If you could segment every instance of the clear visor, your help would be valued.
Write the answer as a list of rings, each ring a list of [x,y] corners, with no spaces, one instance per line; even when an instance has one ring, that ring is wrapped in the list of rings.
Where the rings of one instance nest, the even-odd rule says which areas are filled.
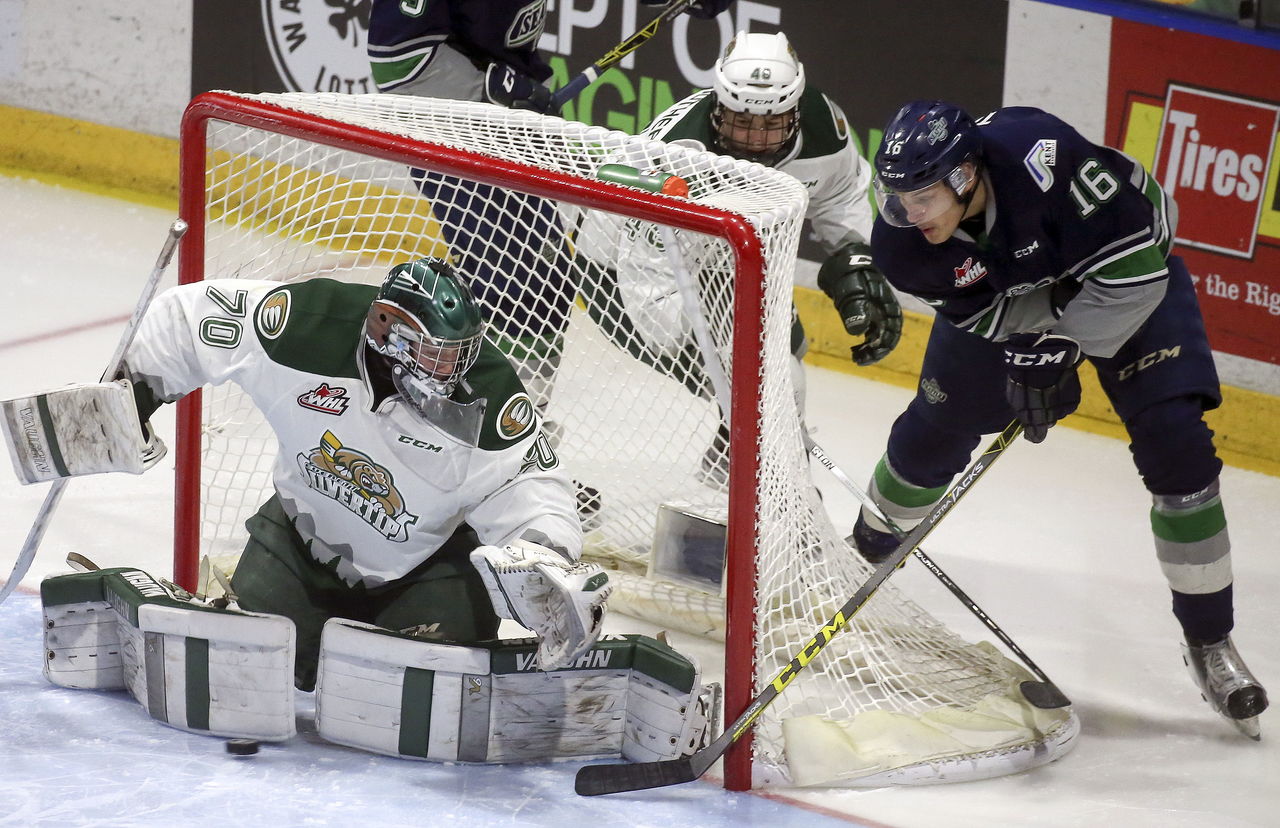
[[[473,366],[478,357],[482,337],[478,335],[463,340],[434,338],[403,322],[393,322],[386,337],[386,345],[377,349],[409,368],[416,378],[429,386],[438,385],[437,392],[447,395],[460,377]]]
[[[395,365],[392,369],[392,382],[411,410],[424,420],[467,447],[475,447],[478,443],[486,407],[483,399],[467,403],[456,402],[440,391],[437,381],[413,375],[404,365]]]
[[[750,160],[757,160],[777,153],[784,149],[795,136],[798,126],[798,112],[794,109],[780,114],[762,115],[730,110],[723,106],[717,106],[713,119],[720,143],[723,148],[736,156]]]
[[[874,181],[874,193],[880,215],[891,225],[897,227],[911,227],[930,223],[958,204],[959,194],[967,191],[974,181],[974,173],[971,167],[962,165],[955,168],[944,178],[920,189],[900,192],[888,185],[877,175]]]

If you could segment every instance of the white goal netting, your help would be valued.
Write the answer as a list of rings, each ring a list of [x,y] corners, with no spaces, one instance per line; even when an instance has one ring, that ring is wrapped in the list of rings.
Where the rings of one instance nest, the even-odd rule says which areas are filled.
[[[616,570],[624,587],[613,605],[677,627],[723,638],[729,613],[729,649],[751,658],[729,658],[725,678],[729,719],[784,669],[871,572],[830,523],[809,477],[794,397],[789,346],[795,253],[806,200],[801,183],[766,167],[553,118],[480,104],[380,95],[214,93],[195,99],[184,123],[182,212],[195,229],[184,245],[182,280],[237,277],[291,281],[322,277],[377,283],[392,264],[423,255],[448,256],[469,276],[489,319],[489,337],[512,358],[541,410],[557,452],[578,487],[589,556]],[[757,721],[749,771],[756,784],[874,784],[975,778],[1020,770],[1055,758],[1069,745],[1078,725],[1070,711],[1039,711],[1022,702],[1015,685],[1029,676],[990,647],[961,640],[888,583]],[[247,399],[231,387],[205,390],[199,430],[179,459],[184,504],[199,527],[200,545],[178,553],[232,561],[244,542],[243,522],[268,495],[275,440]],[[721,591],[719,551],[700,538],[677,538],[675,567],[692,577],[658,581],[646,574],[660,506],[728,520],[731,552]],[[600,185],[596,173],[606,163],[675,173],[690,185],[687,200]],[[741,787],[745,765],[730,760],[725,777]],[[729,441],[722,411],[732,399],[734,431]]]

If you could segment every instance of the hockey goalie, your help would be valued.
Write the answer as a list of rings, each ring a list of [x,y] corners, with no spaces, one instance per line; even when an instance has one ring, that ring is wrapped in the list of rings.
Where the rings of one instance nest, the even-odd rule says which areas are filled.
[[[117,380],[1,402],[10,455],[24,483],[108,471],[142,472],[164,452],[146,424],[154,410],[206,384],[236,383],[262,411],[279,442],[271,495],[246,522],[250,537],[222,598],[208,601],[133,567],[98,569],[47,578],[40,587],[45,617],[45,674],[54,684],[71,688],[128,689],[153,718],[186,731],[280,741],[294,735],[294,688],[315,692],[317,730],[327,740],[384,754],[441,761],[504,762],[620,757],[642,761],[673,758],[698,748],[713,725],[718,687],[701,683],[698,666],[662,641],[641,636],[600,636],[611,586],[605,570],[580,560],[582,537],[572,487],[508,358],[485,339],[485,323],[465,276],[442,259],[421,259],[394,266],[379,287],[316,279],[302,283],[212,280],[164,291],[143,317]],[[497,640],[502,618],[533,631],[534,639]]]

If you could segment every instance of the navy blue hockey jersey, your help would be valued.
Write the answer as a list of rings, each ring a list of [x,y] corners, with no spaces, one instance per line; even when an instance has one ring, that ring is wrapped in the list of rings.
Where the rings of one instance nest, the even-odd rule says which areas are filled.
[[[978,120],[983,146],[983,173],[988,193],[982,230],[974,236],[962,229],[945,242],[932,246],[917,228],[896,228],[877,217],[872,236],[873,259],[896,289],[922,298],[944,319],[962,329],[988,339],[1002,340],[1012,333],[1051,330],[1078,340],[1086,354],[1109,357],[1134,333],[1163,297],[1168,273],[1166,260],[1174,233],[1169,221],[1173,204],[1139,163],[1117,150],[1093,144],[1060,119],[1035,108],[1011,106]]]
[[[444,43],[470,59],[480,71],[492,63],[505,63],[540,82],[550,78],[551,70],[536,49],[545,25],[547,0],[374,0],[371,12],[369,34],[369,52],[378,59],[374,64],[375,79],[380,89],[389,89],[414,77],[430,58],[434,49]]]

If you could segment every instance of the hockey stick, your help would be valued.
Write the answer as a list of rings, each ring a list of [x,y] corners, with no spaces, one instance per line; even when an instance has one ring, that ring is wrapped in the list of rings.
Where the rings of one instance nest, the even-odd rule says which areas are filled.
[[[912,554],[1003,643],[1040,681],[1025,680],[1018,685],[1022,694],[1033,706],[1044,709],[1055,709],[1069,706],[1071,702],[1035,663],[1017,645],[925,552],[922,548],[916,547]],[[810,454],[814,457],[862,503],[887,525],[896,539],[901,540],[905,534],[894,522],[884,515],[871,497],[851,480],[807,434],[803,434],[804,440]]]
[[[680,15],[696,2],[696,0],[673,0],[656,18],[612,48],[590,66],[572,78],[562,87],[551,94],[551,104],[557,110],[588,87],[605,71],[622,60],[654,36],[663,23]]]
[[[160,254],[152,271],[146,282],[133,312],[127,323],[109,363],[102,376],[102,381],[110,381],[119,370],[126,352],[133,339],[140,321],[156,292],[160,281],[172,258],[179,240],[186,232],[188,225],[183,219],[177,219],[171,225]],[[70,479],[63,477],[53,481],[35,518],[10,575],[0,592],[0,603],[7,599],[28,571],[54,512]]]
[[[878,566],[870,577],[836,613],[793,657],[788,664],[728,727],[712,743],[688,756],[657,762],[590,765],[580,768],[575,778],[575,791],[580,795],[588,796],[661,787],[692,781],[698,778],[752,727],[758,717],[851,619],[898,566],[924,539],[988,469],[1021,432],[1021,424],[1015,420],[1008,425],[979,456],[925,519],[904,538],[895,551]]]

